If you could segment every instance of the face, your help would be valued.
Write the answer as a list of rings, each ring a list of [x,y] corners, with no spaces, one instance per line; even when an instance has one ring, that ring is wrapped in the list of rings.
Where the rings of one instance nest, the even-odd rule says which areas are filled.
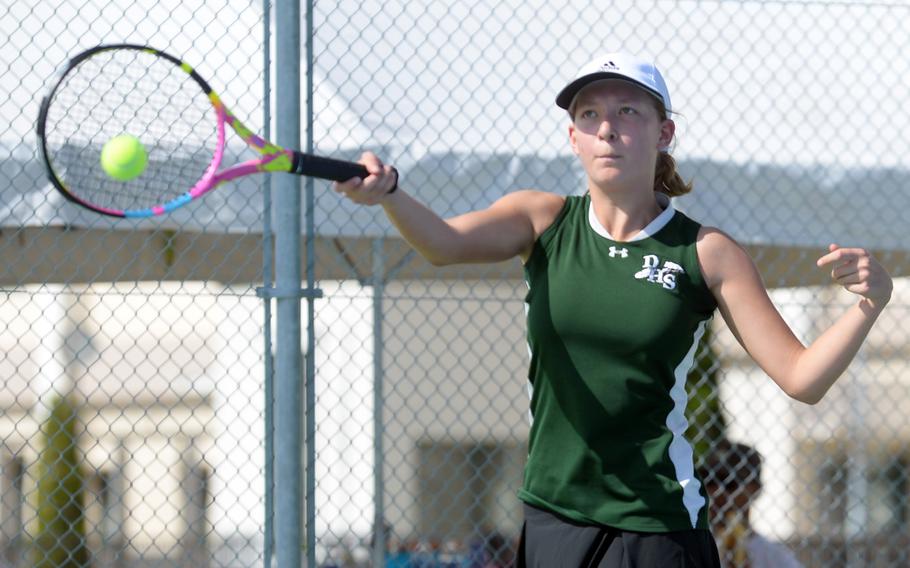
[[[710,497],[711,513],[711,518],[721,523],[723,518],[732,511],[747,511],[762,488],[757,481],[751,480],[746,483],[730,480],[723,487],[712,481],[706,481],[705,486],[706,491]]]
[[[657,157],[660,150],[669,146],[675,130],[675,124],[669,119],[661,119],[658,110],[659,103],[656,98],[627,81],[615,79],[607,79],[590,83],[580,91],[575,100],[573,122],[569,128],[570,141],[574,151],[579,157],[591,183],[603,188],[611,186],[642,186],[652,190]]]

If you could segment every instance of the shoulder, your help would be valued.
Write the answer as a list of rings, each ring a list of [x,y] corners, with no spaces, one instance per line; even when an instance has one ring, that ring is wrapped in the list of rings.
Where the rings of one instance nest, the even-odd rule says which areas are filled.
[[[758,568],[765,566],[779,568],[801,568],[802,566],[793,553],[787,547],[780,543],[772,541],[754,532],[747,545],[750,559],[755,567]]]
[[[523,262],[527,262],[538,238],[554,223],[567,203],[567,197],[543,191],[531,189],[525,189],[512,192],[498,199],[490,208],[498,213],[523,219],[530,227],[527,241],[523,244],[519,252],[519,256]]]
[[[696,246],[700,266],[708,287],[713,288],[730,274],[742,273],[745,269],[750,272],[754,270],[754,263],[744,248],[734,239],[726,233],[715,227],[702,225],[699,229]]]
[[[533,189],[522,189],[507,194],[496,201],[491,207],[496,208],[508,209],[526,216],[534,227],[535,236],[539,236],[557,217],[567,201],[566,196]]]
[[[713,226],[701,225],[698,232],[697,243],[699,254],[706,257],[714,257],[720,255],[725,255],[734,254],[737,250],[745,252],[736,240],[721,230]]]

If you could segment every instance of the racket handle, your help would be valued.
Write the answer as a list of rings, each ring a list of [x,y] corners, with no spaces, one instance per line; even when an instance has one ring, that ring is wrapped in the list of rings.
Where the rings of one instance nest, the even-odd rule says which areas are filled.
[[[356,177],[365,178],[370,174],[364,165],[357,163],[322,157],[295,151],[293,159],[291,172],[300,175],[341,182]]]

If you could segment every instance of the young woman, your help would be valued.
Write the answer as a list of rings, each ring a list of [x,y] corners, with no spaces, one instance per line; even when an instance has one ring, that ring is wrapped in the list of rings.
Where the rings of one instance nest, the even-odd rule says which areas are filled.
[[[556,104],[569,112],[568,141],[587,173],[587,193],[568,197],[530,189],[507,194],[486,209],[443,220],[399,188],[396,171],[368,152],[361,159],[372,175],[336,185],[334,189],[356,203],[381,206],[405,239],[433,265],[503,261],[517,255],[523,261],[529,288],[527,297],[532,422],[523,488],[519,495],[526,507],[520,563],[547,568],[589,566],[653,568],[720,566],[716,546],[709,532],[705,492],[695,474],[692,448],[685,438],[685,381],[699,340],[715,308],[752,358],[789,396],[812,405],[820,400],[853,358],[892,293],[891,277],[864,249],[832,246],[816,263],[831,268],[832,279],[859,296],[858,302],[808,347],[801,345],[771,302],[753,262],[734,240],[716,228],[703,226],[674,210],[669,198],[692,189],[677,174],[669,152],[675,133],[670,96],[661,74],[651,63],[627,54],[612,53],[589,62],[559,93]]]

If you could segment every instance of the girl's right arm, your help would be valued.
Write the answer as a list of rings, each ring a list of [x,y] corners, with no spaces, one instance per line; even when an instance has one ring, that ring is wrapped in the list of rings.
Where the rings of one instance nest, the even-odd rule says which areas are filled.
[[[526,261],[538,236],[555,218],[562,206],[565,198],[544,192],[527,190],[510,193],[496,201],[487,209],[471,212],[449,219],[443,219],[401,189],[388,193],[397,182],[397,176],[390,167],[384,166],[372,153],[365,153],[361,160],[371,174],[366,180],[357,178],[335,185],[335,190],[356,203],[368,205],[381,204],[385,212],[402,236],[414,249],[431,263],[438,266],[461,263],[496,262],[519,256]]]

